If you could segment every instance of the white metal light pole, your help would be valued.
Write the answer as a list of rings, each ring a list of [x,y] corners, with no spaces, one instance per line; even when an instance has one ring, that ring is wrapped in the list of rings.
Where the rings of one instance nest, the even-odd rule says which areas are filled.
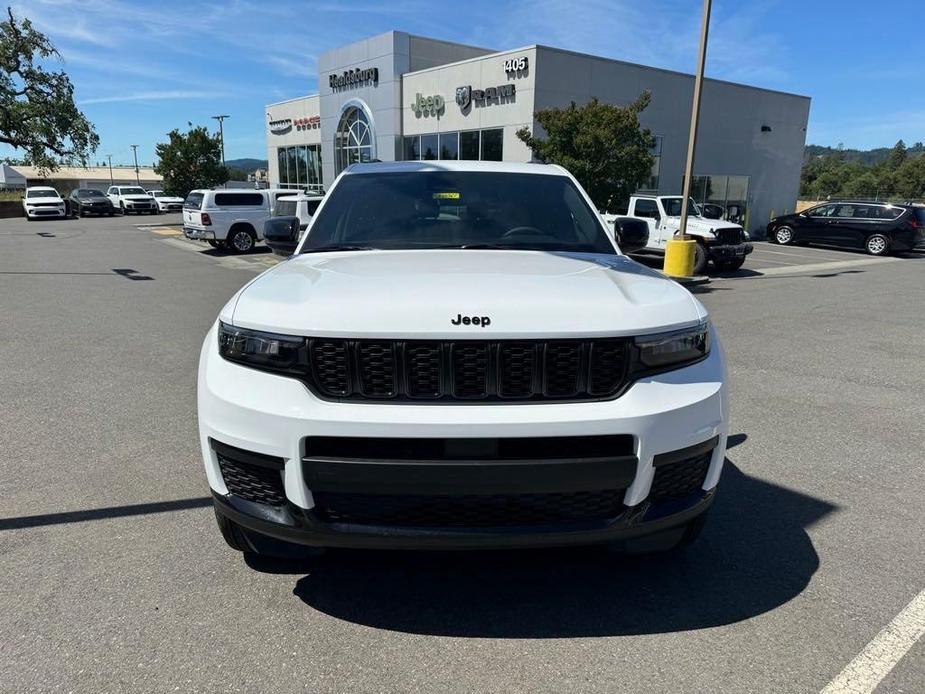
[[[114,185],[114,181],[112,169],[112,154],[106,154],[108,160],[111,183],[111,186]]]
[[[682,197],[682,206],[680,222],[680,240],[686,240],[686,231],[694,164],[703,80],[705,67],[709,25],[711,10],[711,0],[704,0],[697,69],[695,80],[691,119]]]
[[[137,146],[139,145],[135,144],[130,145],[133,150],[134,164],[136,176],[136,184],[140,185],[140,181],[138,164],[137,157]]]

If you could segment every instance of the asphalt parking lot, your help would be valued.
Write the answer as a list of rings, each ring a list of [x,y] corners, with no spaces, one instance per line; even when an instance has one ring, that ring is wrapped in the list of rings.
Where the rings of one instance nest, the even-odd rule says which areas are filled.
[[[702,538],[682,556],[629,559],[591,550],[440,554],[336,552],[314,562],[252,566],[226,548],[215,528],[196,434],[195,375],[202,337],[229,296],[277,259],[265,252],[236,257],[176,236],[177,215],[52,221],[0,220],[0,691],[55,691],[491,691],[822,692],[863,692],[882,675],[877,692],[925,692],[925,641],[909,637],[925,613],[906,610],[925,592],[925,430],[922,426],[925,256],[881,259],[844,251],[758,244],[742,270],[697,289],[723,338],[730,366],[733,437],[715,508]],[[884,648],[895,660],[882,672]]]

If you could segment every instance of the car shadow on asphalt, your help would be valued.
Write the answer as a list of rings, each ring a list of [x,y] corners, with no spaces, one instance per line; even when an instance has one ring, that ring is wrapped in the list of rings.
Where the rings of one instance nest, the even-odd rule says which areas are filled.
[[[297,580],[293,593],[308,606],[336,618],[371,627],[418,634],[465,637],[506,638],[561,638],[661,633],[712,627],[745,620],[781,606],[802,592],[819,566],[819,558],[805,529],[836,509],[835,505],[746,474],[727,460],[717,499],[702,537],[685,551],[675,554],[635,557],[612,555],[599,548],[481,552],[330,552],[312,563],[267,570],[276,573],[306,573]]]

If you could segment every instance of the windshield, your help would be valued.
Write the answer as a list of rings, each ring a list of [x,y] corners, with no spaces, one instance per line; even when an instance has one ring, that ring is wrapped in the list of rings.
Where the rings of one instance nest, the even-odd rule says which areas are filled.
[[[148,194],[154,197],[158,198],[165,197],[169,197],[163,192],[165,191],[158,190],[154,190],[152,191],[148,191]]]
[[[54,190],[50,189],[45,189],[43,190],[33,190],[27,191],[26,198],[32,198],[58,197],[58,193]]]
[[[121,188],[119,192],[123,195],[148,195],[148,193],[143,189],[139,187],[132,187],[128,188]]]
[[[332,247],[360,249],[496,248],[502,249],[562,251],[615,254],[598,215],[591,209],[570,179],[556,175],[461,171],[431,171],[347,175],[339,182],[316,218],[301,252],[310,252]]]
[[[661,199],[667,216],[676,216],[680,218],[682,206],[682,197],[667,197]],[[694,201],[689,199],[688,202],[688,215],[700,216],[700,212],[699,209]]]
[[[298,204],[296,200],[287,200],[281,199],[277,201],[274,216],[297,216],[297,206]]]
[[[79,198],[83,198],[106,197],[100,190],[79,190],[77,194]]]

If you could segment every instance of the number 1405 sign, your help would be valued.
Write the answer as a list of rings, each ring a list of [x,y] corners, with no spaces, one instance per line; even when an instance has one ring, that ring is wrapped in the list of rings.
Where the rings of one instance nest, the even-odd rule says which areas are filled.
[[[508,59],[504,61],[504,71],[507,73],[513,73],[526,70],[528,66],[528,58],[524,56],[521,57]]]

